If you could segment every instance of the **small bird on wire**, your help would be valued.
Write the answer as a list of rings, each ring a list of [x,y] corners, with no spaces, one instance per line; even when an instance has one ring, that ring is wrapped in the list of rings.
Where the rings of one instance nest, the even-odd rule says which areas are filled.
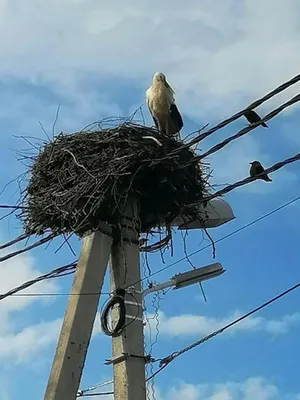
[[[250,124],[250,125],[258,122],[261,121],[261,117],[253,110],[249,110],[251,109],[247,110],[244,113],[245,118],[247,119]],[[266,128],[268,128],[268,125],[264,122],[262,122],[261,125]]]
[[[254,162],[250,162],[251,167],[250,168],[250,176],[253,177],[254,177],[264,172],[265,171],[263,167],[259,161],[252,161]],[[261,175],[259,179],[261,179],[267,182],[272,182],[272,179],[269,178],[267,174]]]
[[[154,121],[155,125],[159,132],[170,136],[175,135],[179,136],[180,131],[183,126],[183,122],[182,117],[176,105],[174,97],[175,92],[167,82],[166,77],[163,73],[158,72],[153,75],[153,82],[146,92],[146,102],[151,115]]]

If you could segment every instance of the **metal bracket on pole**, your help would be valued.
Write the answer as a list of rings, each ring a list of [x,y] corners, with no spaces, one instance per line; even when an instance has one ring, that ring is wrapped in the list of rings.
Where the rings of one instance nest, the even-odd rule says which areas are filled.
[[[144,359],[145,363],[149,363],[153,360],[152,359],[150,354],[145,356],[146,355],[138,355],[127,353],[123,353],[122,355],[116,356],[106,360],[104,363],[106,365],[116,364],[125,360],[130,357],[140,358]]]

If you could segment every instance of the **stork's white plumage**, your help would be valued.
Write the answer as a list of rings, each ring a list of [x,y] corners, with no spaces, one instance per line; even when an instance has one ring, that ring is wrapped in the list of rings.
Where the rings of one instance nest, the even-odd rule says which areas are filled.
[[[153,75],[153,82],[146,92],[146,102],[157,129],[162,133],[169,135],[178,135],[183,126],[183,121],[181,116],[175,103],[174,95],[174,91],[168,83],[164,74],[158,72]]]

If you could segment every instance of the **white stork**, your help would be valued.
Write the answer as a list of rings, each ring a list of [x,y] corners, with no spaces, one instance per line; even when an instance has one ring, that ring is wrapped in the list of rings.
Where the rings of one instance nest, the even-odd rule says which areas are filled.
[[[183,121],[181,116],[175,103],[174,95],[174,91],[168,83],[166,77],[163,73],[158,72],[153,75],[153,82],[146,92],[146,102],[149,110],[154,121],[155,125],[159,132],[170,136],[173,135],[178,135],[183,126]]]

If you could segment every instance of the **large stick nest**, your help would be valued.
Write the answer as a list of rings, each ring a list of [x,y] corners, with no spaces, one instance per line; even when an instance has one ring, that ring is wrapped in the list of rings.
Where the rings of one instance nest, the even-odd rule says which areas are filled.
[[[69,233],[74,232],[80,235],[92,230],[98,230],[100,222],[117,225],[123,209],[120,205],[125,203],[128,196],[133,196],[138,200],[142,232],[149,232],[153,227],[169,224],[187,205],[201,201],[206,193],[207,177],[199,162],[189,163],[196,155],[192,149],[184,148],[175,156],[169,157],[170,152],[178,148],[183,144],[172,138],[161,135],[154,129],[130,123],[125,123],[113,128],[94,131],[83,131],[68,135],[60,134],[42,148],[32,164],[30,180],[23,201],[24,210],[20,216],[27,231],[41,233],[48,229],[58,233]],[[189,210],[192,218],[197,210]]]

